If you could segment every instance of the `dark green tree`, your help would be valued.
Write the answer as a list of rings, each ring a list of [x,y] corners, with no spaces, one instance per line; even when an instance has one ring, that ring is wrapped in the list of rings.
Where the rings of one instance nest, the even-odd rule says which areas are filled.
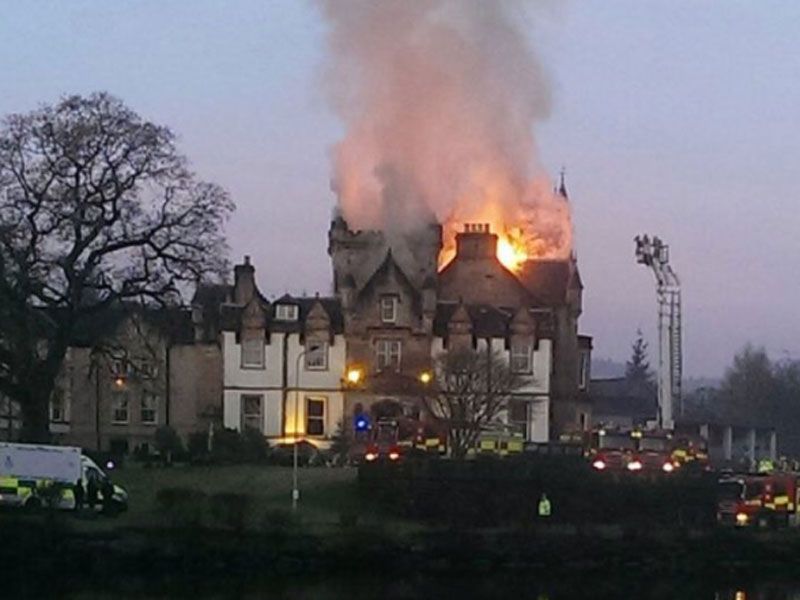
[[[648,358],[648,345],[644,338],[641,330],[637,330],[637,336],[632,346],[631,358],[626,362],[626,371],[625,375],[628,380],[639,383],[652,383],[653,377]]]
[[[345,465],[348,461],[350,452],[352,445],[353,432],[346,419],[342,418],[338,422],[336,430],[332,438],[332,442],[330,450],[333,461],[338,466]]]
[[[748,345],[735,355],[732,364],[726,371],[720,387],[719,400],[721,409],[725,416],[759,424],[766,424],[774,415],[776,393],[780,390],[774,367],[764,348]]]

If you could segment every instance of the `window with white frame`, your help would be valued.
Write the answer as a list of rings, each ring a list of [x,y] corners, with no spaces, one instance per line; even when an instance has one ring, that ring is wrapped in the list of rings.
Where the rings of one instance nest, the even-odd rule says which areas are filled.
[[[265,351],[264,341],[260,336],[255,338],[247,338],[242,340],[241,345],[241,365],[245,368],[264,368]]]
[[[146,391],[142,393],[141,404],[141,408],[140,417],[143,424],[157,424],[158,402],[158,397],[153,391]]]
[[[328,370],[328,343],[321,341],[310,341],[306,343],[305,356],[305,361],[306,369],[311,370]]]
[[[325,398],[317,397],[306,399],[306,433],[311,436],[321,436],[325,435]]]
[[[290,304],[278,304],[275,308],[275,319],[278,321],[298,321],[298,306]]]
[[[376,341],[376,367],[378,371],[389,370],[400,371],[402,346],[400,340],[384,339],[380,339]]]
[[[380,297],[380,317],[382,322],[392,324],[397,322],[397,314],[398,300],[397,296],[388,295]]]
[[[242,426],[242,430],[252,429],[263,433],[263,397],[259,395],[246,394],[241,396]]]
[[[528,341],[514,341],[511,345],[511,361],[510,366],[512,372],[520,374],[530,374],[533,370],[532,344]]]
[[[111,392],[111,409],[112,413],[111,417],[112,423],[116,423],[121,424],[128,423],[129,419],[129,403],[128,392],[123,390],[115,390]]]

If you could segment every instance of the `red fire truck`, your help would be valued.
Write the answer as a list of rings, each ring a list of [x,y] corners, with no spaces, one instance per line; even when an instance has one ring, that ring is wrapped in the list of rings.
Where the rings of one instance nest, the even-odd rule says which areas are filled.
[[[755,526],[770,526],[775,527],[797,525],[797,505],[800,498],[798,487],[798,475],[794,473],[771,473],[767,474],[746,474],[725,476],[718,482],[717,519],[720,524],[740,527]]]
[[[629,431],[601,429],[592,433],[588,455],[593,468],[598,471],[621,472],[628,470],[636,470],[636,465],[631,469],[629,467],[636,451],[636,444]]]
[[[593,434],[589,455],[592,466],[595,470],[620,473],[624,472],[654,474],[672,473],[678,466],[672,459],[672,451],[671,438],[666,432],[633,430],[609,430],[601,429]]]
[[[355,460],[369,462],[397,462],[412,454],[431,456],[439,456],[445,453],[446,447],[446,437],[434,430],[432,426],[416,419],[404,418],[384,418],[377,421],[374,426],[370,428],[360,443],[355,445]]]

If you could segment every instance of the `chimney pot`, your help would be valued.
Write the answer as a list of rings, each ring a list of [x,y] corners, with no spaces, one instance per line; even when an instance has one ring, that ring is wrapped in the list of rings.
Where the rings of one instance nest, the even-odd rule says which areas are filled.
[[[492,258],[496,257],[498,237],[490,232],[490,225],[486,223],[466,223],[463,232],[456,235],[456,253],[457,257],[465,259]]]

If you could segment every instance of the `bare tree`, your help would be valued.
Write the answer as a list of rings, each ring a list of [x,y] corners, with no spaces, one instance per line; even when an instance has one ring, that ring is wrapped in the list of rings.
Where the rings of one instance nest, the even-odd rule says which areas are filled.
[[[458,459],[465,457],[470,448],[476,446],[481,430],[499,422],[501,416],[508,408],[510,400],[516,392],[528,382],[525,377],[513,372],[500,353],[479,352],[471,349],[461,349],[444,353],[437,358],[434,378],[429,387],[429,393],[422,397],[426,411],[431,418],[447,431],[449,448],[452,456]]]
[[[72,96],[29,113],[6,116],[0,127],[0,391],[21,405],[25,439],[39,441],[48,438],[48,404],[64,356],[77,331],[87,328],[105,311],[125,302],[177,305],[193,283],[220,275],[226,267],[226,248],[222,227],[234,208],[228,194],[215,184],[198,181],[175,146],[175,138],[169,129],[145,121],[116,98],[101,92],[87,97]]]

